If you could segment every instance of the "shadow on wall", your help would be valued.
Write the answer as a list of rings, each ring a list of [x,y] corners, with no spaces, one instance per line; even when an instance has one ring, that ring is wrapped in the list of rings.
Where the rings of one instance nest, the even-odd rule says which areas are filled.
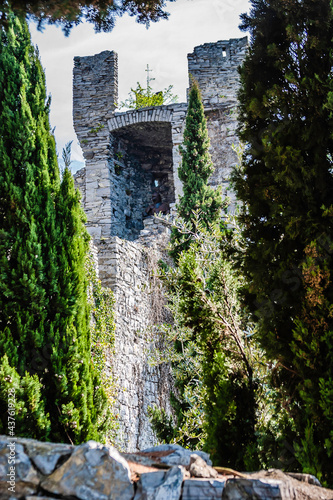
[[[111,235],[131,240],[137,239],[143,227],[143,219],[146,208],[152,203],[152,194],[157,191],[161,195],[162,202],[170,204],[175,202],[175,191],[173,177],[172,143],[171,124],[166,122],[159,122],[153,123],[149,122],[131,125],[119,129],[111,133],[112,153],[110,164],[112,194]]]

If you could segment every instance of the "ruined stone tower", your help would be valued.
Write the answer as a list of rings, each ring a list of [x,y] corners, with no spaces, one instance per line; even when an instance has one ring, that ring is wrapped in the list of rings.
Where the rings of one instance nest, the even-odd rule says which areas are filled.
[[[149,366],[149,326],[156,321],[150,290],[149,260],[160,252],[168,239],[168,230],[152,218],[143,218],[144,209],[150,204],[152,192],[157,189],[172,208],[183,190],[177,174],[180,161],[179,149],[182,139],[187,108],[185,103],[146,108],[124,112],[116,112],[118,93],[117,53],[108,50],[94,56],[75,58],[74,67],[73,115],[75,128],[87,165],[75,175],[76,181],[82,192],[83,204],[87,217],[87,227],[97,251],[99,276],[104,286],[112,287],[116,300],[116,341],[113,367],[119,387],[118,404],[120,419],[119,444],[126,450],[142,449],[155,443],[147,413],[148,407],[156,404],[170,411],[168,397],[170,374],[167,366]],[[229,174],[237,159],[232,147],[238,141],[235,132],[237,125],[236,113],[238,81],[238,68],[246,52],[247,38],[205,44],[196,48],[188,57],[189,75],[197,80],[201,90],[211,144],[211,152],[215,170],[210,180],[213,186],[222,185],[224,194],[228,191]]]

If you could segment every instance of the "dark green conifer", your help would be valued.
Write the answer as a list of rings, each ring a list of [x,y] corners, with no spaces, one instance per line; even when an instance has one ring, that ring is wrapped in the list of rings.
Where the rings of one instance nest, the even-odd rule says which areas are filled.
[[[328,0],[311,1],[253,0],[250,15],[244,16],[242,28],[251,32],[251,43],[248,55],[241,70],[240,113],[240,137],[245,145],[242,167],[235,175],[235,187],[243,206],[241,217],[246,248],[244,256],[244,269],[248,276],[247,302],[259,321],[259,338],[269,357],[276,361],[272,379],[288,400],[288,407],[295,423],[302,450],[298,457],[305,470],[333,480],[332,413],[327,408],[332,405],[333,320],[329,312],[333,298],[332,269],[332,204],[333,182],[332,170],[333,146],[332,132],[333,126],[329,97],[332,84],[332,48],[333,26],[332,6]]]
[[[189,96],[189,102],[183,141],[183,146],[179,148],[182,156],[182,163],[178,170],[179,177],[183,184],[183,194],[180,198],[177,207],[178,216],[182,218],[188,225],[189,230],[195,230],[195,221],[199,216],[201,224],[205,227],[207,227],[219,218],[222,203],[220,190],[215,190],[208,185],[208,180],[214,169],[209,151],[209,140],[205,116],[199,88],[197,82],[193,81]],[[189,233],[182,233],[178,228],[172,228],[171,241],[172,247],[171,254],[174,259],[177,259],[181,251],[188,249],[190,242],[190,237]]]
[[[36,51],[31,44],[27,24],[11,15],[8,27],[1,29],[0,65],[0,183],[2,187],[0,195],[0,326],[0,432],[7,433],[7,407],[8,391],[15,385],[17,396],[16,409],[18,413],[16,435],[76,442],[91,438],[103,438],[102,431],[106,423],[105,396],[91,365],[86,280],[84,267],[88,243],[88,236],[84,227],[83,215],[70,173],[67,169],[60,184],[54,139],[50,131],[44,74]]]

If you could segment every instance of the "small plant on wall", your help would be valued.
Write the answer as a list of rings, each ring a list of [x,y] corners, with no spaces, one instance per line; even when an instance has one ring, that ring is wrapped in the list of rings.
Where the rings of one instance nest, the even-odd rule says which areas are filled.
[[[148,75],[150,71],[148,64],[147,66],[147,85],[145,89],[138,81],[136,89],[131,88],[128,98],[124,101],[120,103],[120,108],[136,109],[140,109],[146,107],[155,106],[159,106],[174,103],[178,101],[178,96],[172,93],[173,85],[170,85],[162,90],[157,92],[154,92],[150,84],[151,81],[156,80]]]
[[[121,166],[117,164],[115,166],[115,174],[118,176],[121,174],[122,170]]]
[[[104,128],[104,127],[105,126],[100,123],[98,123],[96,127],[90,129],[89,133],[92,134],[96,134]]]
[[[121,151],[117,151],[115,154],[115,155],[118,160],[122,160],[124,156],[124,155]]]

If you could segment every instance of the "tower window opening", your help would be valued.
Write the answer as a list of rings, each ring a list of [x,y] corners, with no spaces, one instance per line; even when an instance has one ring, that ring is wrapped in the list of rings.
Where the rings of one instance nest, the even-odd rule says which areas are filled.
[[[224,46],[222,49],[222,57],[226,57],[227,53],[226,54],[226,49]]]

